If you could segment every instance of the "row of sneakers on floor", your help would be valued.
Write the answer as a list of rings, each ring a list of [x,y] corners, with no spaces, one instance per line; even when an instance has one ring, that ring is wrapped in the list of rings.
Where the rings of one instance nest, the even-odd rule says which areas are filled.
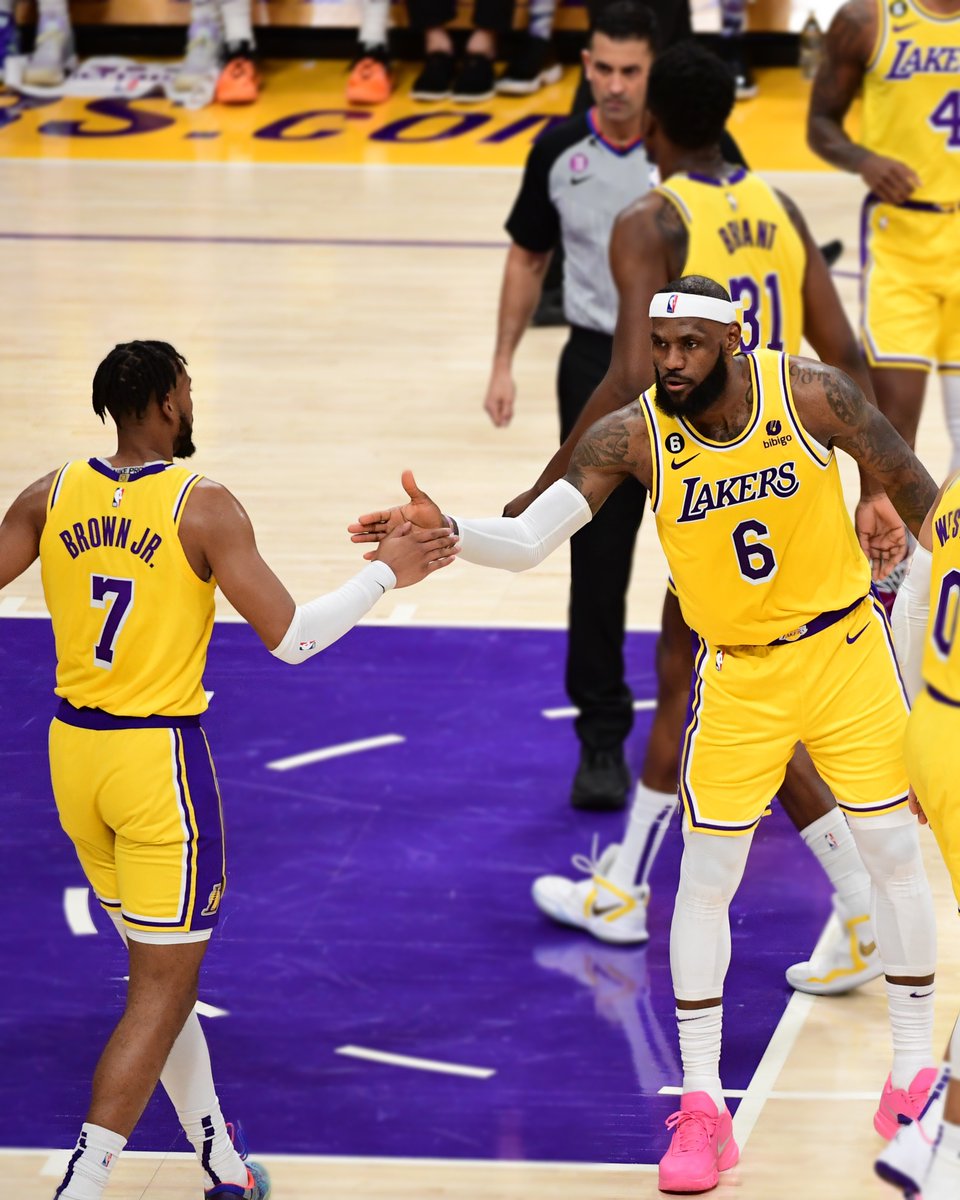
[[[529,36],[523,39],[516,53],[508,63],[502,75],[496,76],[494,60],[484,55],[468,53],[460,64],[452,53],[430,52],[411,89],[412,99],[423,102],[451,101],[466,104],[488,101],[496,93],[507,95],[531,95],[542,87],[558,82],[562,74],[562,66],[551,60],[548,41]],[[348,102],[358,104],[378,104],[387,101],[392,91],[391,67],[385,46],[366,48],[351,69],[346,94]]]

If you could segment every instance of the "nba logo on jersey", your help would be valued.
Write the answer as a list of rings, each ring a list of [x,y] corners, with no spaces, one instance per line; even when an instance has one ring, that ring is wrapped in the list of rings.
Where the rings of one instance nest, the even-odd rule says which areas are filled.
[[[722,670],[724,659],[724,649],[720,649],[716,651],[715,660],[715,667],[718,673]]]
[[[678,301],[678,294],[672,294],[668,299],[666,307],[667,308],[667,312],[672,314],[676,309]]]
[[[125,489],[122,487],[117,487],[114,492],[112,503],[112,507],[116,508],[119,507],[123,497]]]

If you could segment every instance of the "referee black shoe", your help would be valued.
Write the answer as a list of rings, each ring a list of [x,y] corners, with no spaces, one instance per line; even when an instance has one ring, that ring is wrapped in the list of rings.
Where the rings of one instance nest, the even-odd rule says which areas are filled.
[[[492,98],[495,92],[495,73],[493,60],[485,55],[468,54],[453,86],[452,100],[457,103],[467,104],[483,102]]]
[[[454,57],[449,53],[436,51],[428,54],[423,67],[412,86],[411,95],[414,100],[426,102],[441,101],[449,97],[455,73]]]
[[[625,807],[631,783],[630,773],[626,763],[622,747],[602,750],[594,750],[582,746],[580,761],[573,783],[571,805],[577,809],[595,811],[621,810]]]

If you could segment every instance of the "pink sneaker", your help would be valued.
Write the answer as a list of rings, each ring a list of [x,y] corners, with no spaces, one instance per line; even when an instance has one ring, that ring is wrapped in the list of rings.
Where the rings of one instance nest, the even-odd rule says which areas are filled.
[[[671,1193],[696,1193],[708,1191],[717,1185],[720,1171],[731,1169],[739,1160],[739,1149],[733,1137],[731,1116],[726,1107],[719,1113],[712,1099],[706,1092],[692,1092],[681,1095],[681,1108],[666,1120],[667,1127],[674,1130],[669,1149],[659,1163],[659,1190]]]
[[[908,1124],[919,1116],[927,1101],[929,1092],[937,1077],[938,1072],[936,1066],[919,1071],[907,1089],[894,1089],[889,1074],[885,1083],[876,1114],[873,1121],[875,1129],[880,1135],[889,1140],[894,1136],[902,1125]]]

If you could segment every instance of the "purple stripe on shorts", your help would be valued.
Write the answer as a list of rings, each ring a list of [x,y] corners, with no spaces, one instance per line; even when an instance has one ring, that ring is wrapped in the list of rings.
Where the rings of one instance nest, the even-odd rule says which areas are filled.
[[[224,849],[221,804],[213,765],[205,735],[201,727],[180,730],[185,776],[196,822],[197,838],[190,865],[191,871],[195,870],[195,898],[193,915],[190,925],[191,931],[215,927],[219,914],[219,905],[224,886]]]
[[[874,814],[900,806],[909,798],[906,792],[899,796],[881,803],[856,806],[845,803],[838,799],[837,804],[843,811],[858,815]]]
[[[146,717],[122,716],[115,715],[96,708],[76,707],[62,699],[55,715],[56,719],[66,724],[80,728],[103,731],[124,729],[163,728],[200,728],[200,715],[174,716],[160,716],[154,715]]]
[[[926,683],[926,690],[932,699],[940,703],[951,707],[960,708],[960,701],[947,696],[935,688]]]
[[[795,637],[789,635],[776,639],[770,643],[771,646],[784,645],[789,645],[823,631],[835,624],[856,609],[867,597],[861,596],[844,608],[822,613],[807,623],[803,628],[805,632]]]

